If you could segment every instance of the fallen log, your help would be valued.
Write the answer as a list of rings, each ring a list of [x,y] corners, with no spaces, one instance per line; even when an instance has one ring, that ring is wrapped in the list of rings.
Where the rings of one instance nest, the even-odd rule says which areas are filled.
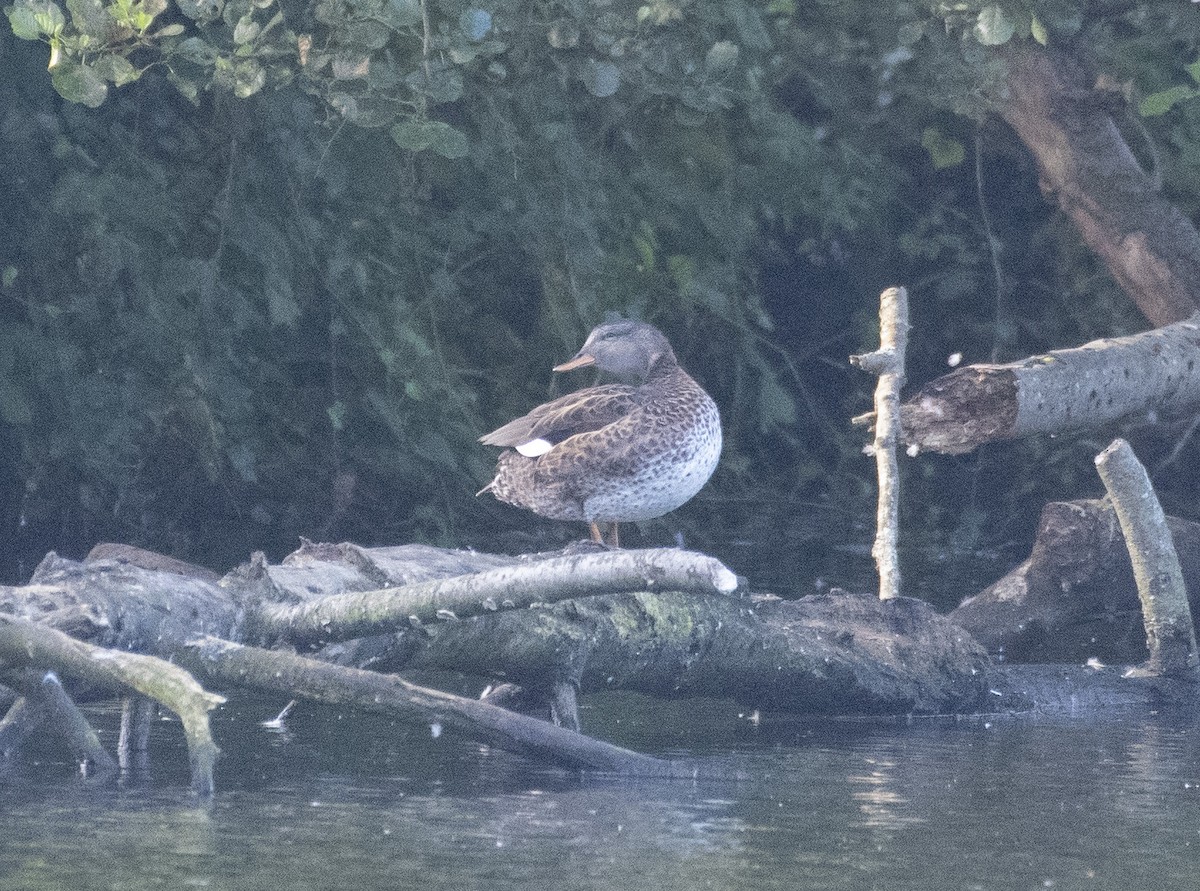
[[[499,567],[456,577],[411,584],[402,587],[341,594],[295,604],[262,603],[248,615],[246,634],[251,639],[277,640],[302,648],[402,629],[441,619],[457,619],[490,612],[616,592],[669,590],[705,594],[731,594],[737,587],[737,576],[713,558],[679,549],[606,551],[562,556]]]
[[[635,594],[556,604],[529,615],[510,613],[440,625],[421,635],[408,635],[392,649],[349,651],[350,658],[360,658],[369,651],[381,669],[442,668],[504,679],[550,694],[553,683],[567,682],[583,693],[614,689],[632,690],[660,697],[727,697],[750,709],[771,709],[806,714],[898,714],[968,712],[985,699],[989,664],[981,648],[956,626],[943,620],[924,602],[904,597],[881,601],[873,596],[844,593],[756,603],[664,592],[657,595]]]
[[[945,454],[963,454],[987,443],[1042,433],[1060,433],[1095,428],[1138,413],[1182,414],[1200,407],[1200,313],[1182,322],[1128,337],[1098,340],[1077,348],[1060,350],[1006,364],[980,364],[958,369],[927,384],[902,405],[903,436],[908,445]]]

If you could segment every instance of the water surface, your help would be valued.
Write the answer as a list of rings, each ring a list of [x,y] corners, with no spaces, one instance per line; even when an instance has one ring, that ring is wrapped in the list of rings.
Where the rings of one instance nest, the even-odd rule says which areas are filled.
[[[206,804],[190,798],[178,724],[156,724],[150,765],[114,785],[84,782],[54,756],[25,771],[0,773],[0,891],[51,889],[399,889],[770,889],[1192,889],[1200,871],[1200,739],[1196,722],[1162,715],[1061,720],[1021,718],[874,723],[808,720],[748,722],[725,703],[659,705],[633,696],[585,699],[584,719],[598,735],[651,752],[697,755],[712,772],[742,776],[738,780],[654,781],[575,776],[444,735],[434,740],[425,728],[298,706],[281,732],[259,726],[279,704],[234,700],[215,726],[225,753],[218,767],[218,795]],[[105,735],[116,733],[112,709],[92,712]]]

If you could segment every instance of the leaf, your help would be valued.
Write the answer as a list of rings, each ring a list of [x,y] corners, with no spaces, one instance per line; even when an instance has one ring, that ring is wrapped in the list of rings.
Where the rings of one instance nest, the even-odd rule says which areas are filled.
[[[739,56],[739,49],[737,45],[729,41],[717,41],[708,51],[705,58],[704,66],[707,73],[714,77],[722,77],[728,74],[736,67]]]
[[[989,5],[980,11],[975,27],[975,33],[980,43],[986,46],[997,46],[1005,44],[1015,35],[1015,25],[998,5]]]
[[[72,23],[80,32],[99,38],[103,40],[115,22],[100,0],[66,0],[66,6],[71,18]]]
[[[342,80],[348,80],[366,78],[370,72],[370,56],[357,53],[343,52],[334,57],[331,67],[331,71],[335,79]]]
[[[1200,58],[1196,61],[1184,68],[1195,83],[1200,84]]]
[[[1179,85],[1151,94],[1145,97],[1139,102],[1138,109],[1139,114],[1144,117],[1155,117],[1163,115],[1172,109],[1175,105],[1200,95],[1200,90],[1186,85]]]
[[[469,40],[477,42],[482,40],[490,32],[493,22],[491,13],[483,9],[473,8],[467,10],[460,16],[459,23],[462,32]]]
[[[190,37],[179,43],[175,48],[174,53],[186,60],[204,66],[213,64],[219,56],[219,51],[199,37]]]
[[[94,70],[100,77],[118,87],[137,80],[141,73],[123,56],[111,52],[99,58],[93,66]]]
[[[415,92],[422,94],[431,104],[439,104],[457,101],[462,96],[464,84],[461,72],[453,68],[441,66],[430,66],[428,73],[423,67],[405,77],[405,83]]]
[[[39,39],[42,35],[53,36],[60,32],[67,22],[61,9],[56,3],[45,0],[18,0],[13,6],[6,7],[5,11],[15,36],[22,39]]]
[[[965,149],[961,142],[942,133],[938,128],[928,127],[923,131],[921,144],[928,152],[935,169],[943,169],[960,165],[965,159]]]
[[[378,16],[379,20],[394,30],[415,26],[422,21],[421,6],[419,0],[386,0]]]
[[[261,26],[253,20],[252,14],[246,14],[240,18],[233,32],[233,37],[234,43],[240,45],[249,43],[259,36],[261,30]]]
[[[408,119],[393,125],[390,132],[393,139],[400,147],[412,151],[430,150],[447,158],[461,158],[469,155],[469,146],[465,135],[445,122],[413,119]]]
[[[224,0],[177,0],[177,4],[181,12],[191,19],[202,22],[214,21],[221,16],[224,6]]]
[[[52,83],[56,91],[65,99],[93,108],[100,106],[106,100],[108,88],[103,78],[92,68],[71,60],[65,60],[56,65],[52,73]]]
[[[1046,27],[1035,14],[1031,19],[1030,27],[1032,36],[1041,46],[1048,46],[1049,40],[1049,36]]]
[[[604,98],[614,95],[620,86],[621,78],[620,70],[613,63],[588,60],[584,65],[580,75],[585,87],[591,94],[599,98]]]

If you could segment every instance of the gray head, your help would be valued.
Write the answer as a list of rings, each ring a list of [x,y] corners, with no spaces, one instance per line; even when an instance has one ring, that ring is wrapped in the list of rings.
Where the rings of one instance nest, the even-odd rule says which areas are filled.
[[[553,371],[565,371],[587,366],[594,366],[621,379],[640,381],[648,378],[656,371],[674,367],[678,362],[665,336],[650,324],[621,319],[607,322],[593,329],[582,347],[575,357],[555,367]]]

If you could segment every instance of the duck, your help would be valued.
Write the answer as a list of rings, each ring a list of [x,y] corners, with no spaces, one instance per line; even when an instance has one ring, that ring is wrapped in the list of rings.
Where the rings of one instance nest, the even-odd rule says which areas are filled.
[[[553,520],[587,522],[592,541],[619,548],[619,524],[656,518],[678,508],[699,492],[717,468],[723,442],[719,410],[707,392],[681,367],[666,337],[651,324],[620,318],[594,327],[576,356],[552,368],[561,373],[591,366],[616,378],[618,382],[586,387],[541,405],[480,438],[485,445],[502,447],[494,479],[477,494],[489,492],[496,498]]]

